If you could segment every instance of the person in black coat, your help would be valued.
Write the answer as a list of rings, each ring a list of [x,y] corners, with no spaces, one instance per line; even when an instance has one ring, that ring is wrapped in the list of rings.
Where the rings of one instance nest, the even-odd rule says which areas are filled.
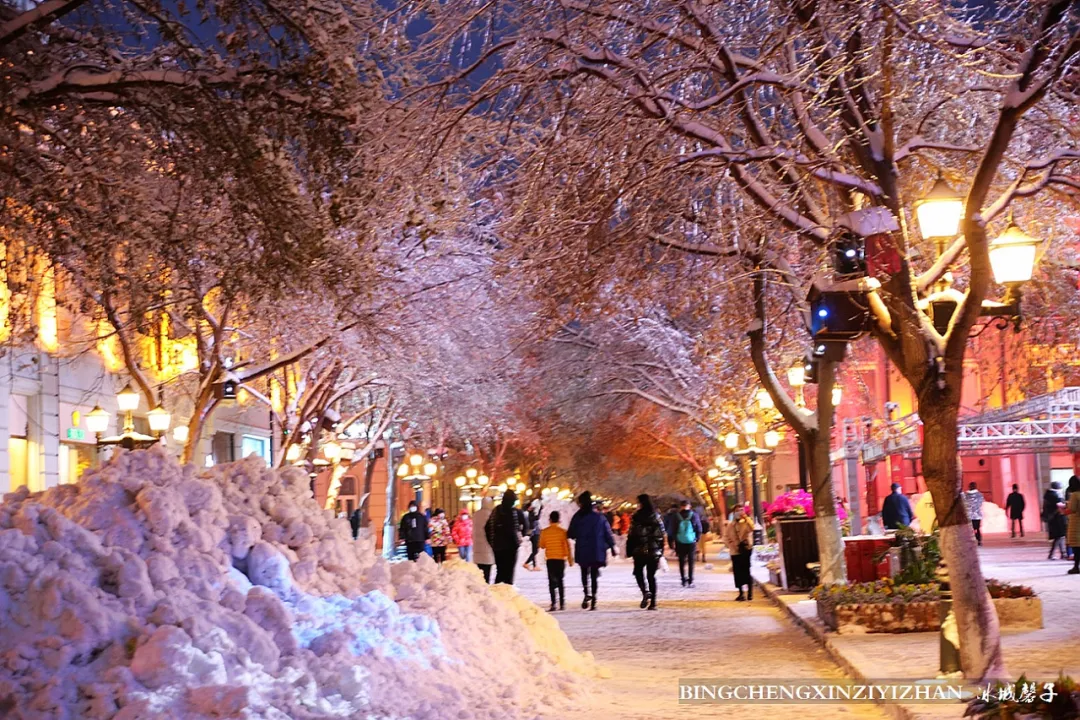
[[[1058,550],[1060,559],[1068,559],[1065,547],[1065,538],[1067,531],[1067,520],[1059,505],[1063,500],[1061,492],[1061,484],[1054,480],[1044,494],[1043,501],[1042,519],[1046,523],[1050,545],[1048,559],[1053,559],[1054,550]]]
[[[913,521],[914,516],[910,501],[903,493],[898,483],[892,483],[890,493],[883,502],[881,513],[883,523],[887,529],[898,529],[901,525],[910,526]]]
[[[402,516],[399,527],[399,540],[403,541],[406,547],[407,556],[410,561],[415,561],[424,550],[425,544],[429,535],[428,526],[428,520],[425,514],[419,512],[416,502],[410,502],[408,512]]]
[[[361,525],[361,510],[358,508],[353,511],[349,517],[349,522],[352,536],[355,541],[358,537],[358,533]]]
[[[1024,538],[1023,519],[1023,515],[1026,504],[1023,495],[1019,492],[1017,484],[1012,484],[1012,491],[1008,496],[1006,502],[1006,507],[1010,521],[1011,537],[1015,538],[1016,534],[1017,524],[1019,526],[1020,536]]]
[[[664,551],[666,531],[662,517],[655,509],[648,494],[642,494],[637,497],[639,508],[632,517],[627,537],[626,554],[633,558],[634,566],[633,574],[642,593],[641,607],[656,611],[657,593],[656,571]],[[646,587],[646,573],[648,583]]]
[[[491,514],[484,528],[486,537],[493,550],[496,567],[495,583],[513,584],[518,547],[523,537],[529,535],[529,522],[523,511],[515,507],[517,496],[514,491],[508,489],[503,495],[501,503]]]

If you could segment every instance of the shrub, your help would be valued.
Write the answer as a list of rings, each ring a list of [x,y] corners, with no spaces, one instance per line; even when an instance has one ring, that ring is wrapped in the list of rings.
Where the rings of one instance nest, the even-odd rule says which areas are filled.
[[[905,604],[917,602],[936,602],[940,596],[938,585],[931,583],[918,584],[906,583],[896,583],[892,578],[863,583],[819,585],[811,593],[811,597],[828,609],[838,605],[859,604],[879,604],[888,603]]]

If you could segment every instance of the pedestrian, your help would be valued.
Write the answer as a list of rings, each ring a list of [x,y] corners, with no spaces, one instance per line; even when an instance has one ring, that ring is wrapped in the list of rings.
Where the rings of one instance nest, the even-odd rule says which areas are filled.
[[[634,566],[633,574],[642,594],[640,608],[657,609],[657,590],[656,573],[663,554],[666,534],[662,518],[653,505],[650,497],[646,494],[638,495],[639,508],[631,518],[627,534],[626,555],[633,558]]]
[[[891,492],[883,501],[881,512],[882,521],[886,528],[894,530],[898,529],[902,526],[911,526],[914,516],[910,500],[903,494],[900,484],[893,482],[891,486]]]
[[[415,561],[423,551],[429,534],[427,518],[425,514],[418,512],[418,504],[414,501],[409,503],[408,512],[402,516],[399,527],[399,540],[404,542],[408,560]]]
[[[706,509],[699,505],[696,509],[701,527],[702,531],[697,543],[697,548],[700,555],[700,561],[704,564],[707,560],[707,547],[711,525]]]
[[[677,524],[675,534],[675,542],[676,552],[679,562],[680,575],[683,587],[694,587],[693,581],[696,547],[697,541],[702,533],[701,523],[697,515],[692,509],[690,501],[686,500],[682,504],[682,508],[676,517]]]
[[[727,525],[724,540],[731,558],[734,581],[739,593],[737,601],[752,601],[753,582],[750,573],[750,567],[753,532],[753,523],[745,514],[743,506],[735,506],[732,521]],[[746,586],[746,596],[742,589]]]
[[[486,525],[493,511],[493,499],[485,496],[481,501],[481,506],[473,518],[473,527],[482,530],[473,534],[472,560],[480,568],[486,585],[491,583],[491,569],[495,562],[494,551],[487,538],[486,531]]]
[[[1017,525],[1019,527],[1020,537],[1024,538],[1023,519],[1023,515],[1026,505],[1025,499],[1019,491],[1017,484],[1013,484],[1011,493],[1007,496],[1006,507],[1010,521],[1011,538],[1016,538]]]
[[[458,554],[460,559],[467,562],[471,560],[472,555],[471,553],[473,541],[473,522],[467,507],[460,508],[458,517],[453,524],[451,530],[451,536],[454,543],[458,549]]]
[[[544,550],[548,575],[549,590],[551,601],[549,611],[553,613],[556,609],[556,593],[558,596],[558,609],[565,610],[565,587],[564,582],[565,570],[568,565],[573,567],[573,557],[568,539],[567,531],[560,526],[559,522],[561,517],[559,511],[552,511],[549,516],[549,525],[540,532],[538,543],[540,548]]]
[[[675,540],[675,535],[678,523],[679,506],[676,505],[671,507],[663,517],[665,530],[668,542],[668,546],[674,554],[676,545]]]
[[[432,555],[436,563],[441,565],[446,559],[447,548],[452,541],[450,525],[442,508],[436,508],[429,523],[429,543],[432,549]]]
[[[349,521],[352,537],[355,541],[358,537],[358,535],[361,524],[361,512],[359,508],[357,508],[349,515]]]
[[[620,514],[620,525],[623,533],[628,533],[631,523],[631,514],[625,511]]]
[[[1067,498],[1063,512],[1068,517],[1067,544],[1072,550],[1074,564],[1067,574],[1080,574],[1080,478],[1073,474],[1070,478],[1067,493]]]
[[[517,498],[516,491],[507,489],[504,493],[500,504],[492,513],[485,525],[485,533],[494,553],[496,569],[495,584],[513,584],[516,561],[519,546],[523,537],[528,534],[528,520],[523,511],[516,507]]]
[[[524,568],[533,570],[537,570],[536,559],[539,550],[540,525],[540,514],[542,507],[539,499],[534,499],[529,507],[528,519],[529,523],[529,537],[531,545],[531,553],[523,565]]]
[[[963,494],[963,500],[966,512],[968,517],[971,522],[978,545],[982,546],[982,535],[981,531],[982,511],[984,501],[984,497],[978,489],[976,482],[970,482],[967,490]]]
[[[580,569],[584,594],[582,609],[596,610],[598,581],[601,567],[606,566],[608,549],[616,556],[614,535],[606,518],[593,505],[591,494],[587,490],[578,497],[579,508],[571,520],[568,531],[568,538],[575,540],[574,554]]]
[[[1055,549],[1058,550],[1060,559],[1066,559],[1067,517],[1060,511],[1063,500],[1061,493],[1061,484],[1054,480],[1044,494],[1042,520],[1046,523],[1050,546],[1048,558],[1052,560]]]

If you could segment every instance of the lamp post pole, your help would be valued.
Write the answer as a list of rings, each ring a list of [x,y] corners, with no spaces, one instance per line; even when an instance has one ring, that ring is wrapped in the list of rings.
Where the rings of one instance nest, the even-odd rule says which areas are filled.
[[[754,519],[754,545],[762,545],[764,541],[764,529],[762,515],[760,489],[757,472],[758,464],[758,456],[756,450],[751,448],[749,454],[749,462],[751,469],[751,483],[753,507]]]

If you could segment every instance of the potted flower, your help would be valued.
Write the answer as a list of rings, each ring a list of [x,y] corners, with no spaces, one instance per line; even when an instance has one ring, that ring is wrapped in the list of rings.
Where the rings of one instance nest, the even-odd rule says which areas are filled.
[[[812,588],[817,582],[816,574],[812,567],[820,560],[814,521],[813,494],[799,488],[780,495],[764,508],[765,519],[777,528],[777,538],[780,549],[782,569],[780,575],[785,588]],[[838,503],[837,509],[841,522],[847,518],[846,513]]]

